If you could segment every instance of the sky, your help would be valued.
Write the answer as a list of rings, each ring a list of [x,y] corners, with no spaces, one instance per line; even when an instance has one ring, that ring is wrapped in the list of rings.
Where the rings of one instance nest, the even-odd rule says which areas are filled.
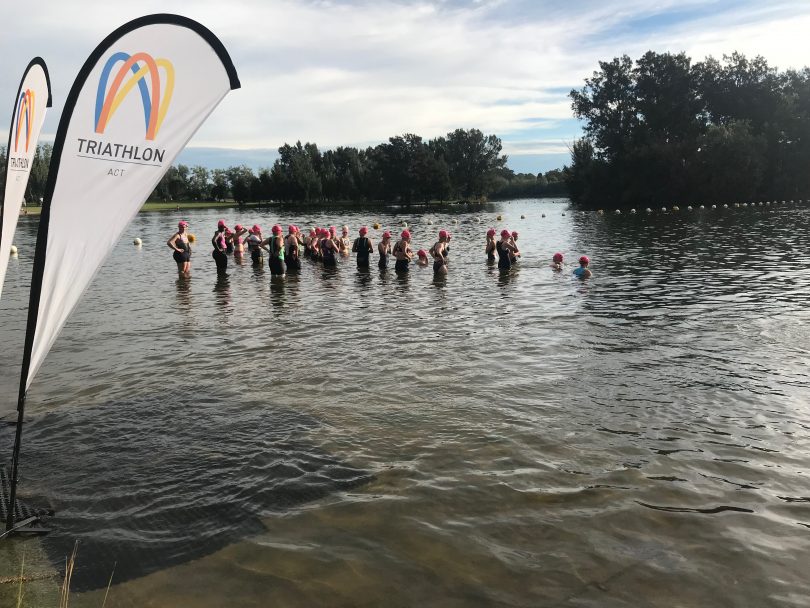
[[[243,87],[230,93],[193,138],[178,161],[220,168],[244,163],[255,169],[272,165],[278,146],[298,140],[316,142],[321,150],[344,145],[370,147],[398,134],[415,133],[427,139],[464,127],[500,136],[512,170],[535,173],[561,167],[569,158],[569,147],[581,134],[581,123],[573,118],[568,93],[598,69],[598,62],[624,54],[636,59],[646,51],[685,52],[696,61],[737,51],[766,57],[770,65],[783,69],[810,66],[810,1],[804,0],[436,0],[432,1],[386,0],[139,0],[45,0],[34,5],[23,2],[2,2],[0,23],[8,25],[0,38],[0,110],[10,117],[22,72],[32,57],[41,55],[48,65],[54,102],[43,128],[42,140],[53,139],[66,95],[84,61],[108,33],[129,20],[150,13],[173,12],[195,19],[213,31],[227,47]],[[0,124],[0,141],[7,141],[8,129]]]

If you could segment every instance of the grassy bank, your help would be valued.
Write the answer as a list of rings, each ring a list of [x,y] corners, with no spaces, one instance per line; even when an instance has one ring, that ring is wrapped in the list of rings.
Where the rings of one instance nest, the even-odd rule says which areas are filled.
[[[238,207],[237,203],[230,201],[191,201],[175,202],[147,201],[140,210],[141,212],[158,211],[178,211],[197,209],[220,208],[229,208]],[[22,215],[40,215],[41,211],[41,207],[35,206],[29,206],[22,211]],[[248,207],[258,207],[258,204],[252,203],[243,205],[243,208]]]

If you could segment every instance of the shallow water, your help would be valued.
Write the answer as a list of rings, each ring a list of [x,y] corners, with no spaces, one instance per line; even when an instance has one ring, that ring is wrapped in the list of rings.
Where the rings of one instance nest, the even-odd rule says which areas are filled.
[[[474,210],[303,212],[269,210],[225,213],[229,223],[338,224],[410,224],[416,246],[427,249],[440,226],[453,231],[450,273],[444,281],[416,268],[404,280],[390,272],[359,274],[351,259],[332,272],[306,262],[300,276],[271,282],[268,270],[231,264],[228,279],[218,282],[207,242],[220,211],[190,213],[191,231],[199,236],[191,282],[178,281],[166,240],[178,218],[174,214],[142,213],[128,229],[66,327],[29,391],[21,492],[58,509],[46,546],[54,560],[80,537],[77,605],[98,605],[113,562],[123,563],[107,606],[379,606],[810,606],[810,494],[809,259],[810,211],[804,204],[615,217],[569,211],[562,201],[516,201]],[[0,337],[13,354],[21,344],[35,221],[24,217],[0,307]],[[483,260],[483,234],[489,225],[519,230],[523,261],[504,277]],[[595,277],[584,283],[546,267],[558,249],[570,262],[587,252]],[[17,364],[11,355],[2,363],[1,393],[16,398]],[[0,445],[11,445],[4,429]]]

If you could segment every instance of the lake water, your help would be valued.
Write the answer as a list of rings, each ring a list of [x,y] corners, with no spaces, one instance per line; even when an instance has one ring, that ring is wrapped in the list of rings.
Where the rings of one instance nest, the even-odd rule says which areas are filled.
[[[29,391],[19,491],[31,502],[51,504],[58,512],[44,546],[56,565],[80,539],[72,606],[99,606],[114,563],[115,575],[107,606],[810,606],[810,307],[810,205],[790,205],[613,216],[571,211],[564,201],[509,201],[477,209],[304,212],[290,210],[196,211],[185,215],[198,239],[190,281],[179,281],[166,241],[180,217],[173,213],[143,213],[131,224],[68,323]],[[268,270],[230,264],[228,279],[218,281],[208,242],[220,214],[231,224],[350,225],[411,226],[416,247],[429,248],[440,226],[453,232],[450,271],[445,281],[413,267],[409,276],[358,272],[352,258],[333,272],[306,261],[299,276],[271,282]],[[0,308],[0,338],[6,346],[0,393],[14,402],[36,220],[23,217]],[[489,226],[519,230],[523,261],[505,276],[484,261],[484,233]],[[575,259],[589,254],[595,276],[584,283],[570,276]],[[556,275],[547,266],[554,251],[565,252],[568,270]],[[10,454],[11,428],[2,429],[0,444]]]

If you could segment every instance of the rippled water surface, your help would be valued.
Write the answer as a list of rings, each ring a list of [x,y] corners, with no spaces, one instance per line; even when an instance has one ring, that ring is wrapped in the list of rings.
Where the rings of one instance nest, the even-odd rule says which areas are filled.
[[[175,214],[143,213],[129,227],[69,322],[29,391],[20,491],[32,502],[50,502],[58,512],[44,546],[56,564],[80,538],[75,605],[99,606],[113,563],[119,563],[107,606],[810,606],[810,376],[810,227],[810,211],[803,205],[612,216],[573,212],[563,201],[506,202],[481,209],[302,212],[288,209],[224,213],[229,223],[323,225],[410,224],[416,247],[428,248],[440,226],[453,231],[450,272],[444,281],[413,267],[409,276],[358,272],[352,259],[332,271],[306,262],[299,276],[271,282],[268,270],[230,264],[228,277],[218,281],[207,243],[220,212],[198,211],[186,216],[199,239],[190,281],[179,280],[166,242],[178,218]],[[23,217],[0,308],[0,338],[6,346],[0,387],[10,404],[14,402],[36,220]],[[507,276],[486,265],[482,236],[489,225],[519,230],[523,261]],[[547,267],[558,249],[570,264],[583,252],[591,257],[594,277],[584,283]],[[0,442],[10,452],[11,430],[4,428]]]

